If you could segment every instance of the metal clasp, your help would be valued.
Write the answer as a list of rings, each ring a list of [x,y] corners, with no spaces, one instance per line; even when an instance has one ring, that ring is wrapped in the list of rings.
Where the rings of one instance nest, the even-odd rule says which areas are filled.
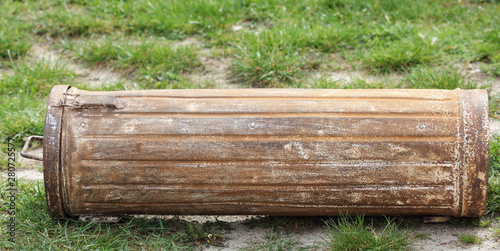
[[[28,149],[30,145],[31,140],[34,139],[39,140],[43,142],[44,138],[43,136],[29,136],[26,141],[24,146],[20,153],[21,156],[25,158],[37,160],[42,161],[43,159],[43,155],[42,157],[30,154],[26,152]]]
[[[72,94],[65,92],[63,92],[59,100],[59,104],[62,106],[74,107],[74,104],[77,97],[81,95],[79,94]],[[69,95],[69,99],[68,97]]]
[[[109,95],[104,95],[82,94],[71,94],[66,92],[61,95],[59,102],[61,106],[65,106],[77,109],[82,108],[101,108],[116,109],[120,109],[124,108],[124,102],[121,100],[117,100],[115,96]]]

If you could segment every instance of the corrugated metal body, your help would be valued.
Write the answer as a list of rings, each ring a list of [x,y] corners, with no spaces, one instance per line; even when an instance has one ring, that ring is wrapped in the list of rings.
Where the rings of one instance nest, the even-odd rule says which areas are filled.
[[[431,215],[480,216],[485,212],[488,160],[488,100],[485,90],[319,90],[285,89],[185,90],[161,90],[106,92],[89,92],[66,86],[56,86],[50,98],[46,126],[52,127],[51,118],[60,116],[60,128],[45,133],[45,143],[60,140],[60,145],[46,146],[45,153],[60,152],[59,164],[47,163],[50,158],[46,155],[46,184],[60,189],[48,189],[49,207],[55,216],[142,214],[238,214],[293,215],[337,215],[341,212],[394,215]]]

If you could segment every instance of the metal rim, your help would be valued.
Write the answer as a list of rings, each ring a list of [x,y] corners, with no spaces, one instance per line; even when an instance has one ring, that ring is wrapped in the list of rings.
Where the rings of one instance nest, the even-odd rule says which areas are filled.
[[[61,141],[61,124],[63,112],[63,108],[60,104],[59,98],[71,87],[68,85],[56,85],[51,90],[47,107],[44,132],[43,157],[45,191],[49,213],[53,216],[59,218],[67,218],[64,210],[60,191],[61,187],[60,172],[61,174],[60,158],[61,151],[60,147]]]
[[[460,217],[479,217],[483,215],[486,209],[488,180],[489,156],[489,110],[488,99],[486,90],[460,90],[460,96],[462,119],[461,133],[463,142],[462,157],[461,162],[462,166],[461,185],[462,199],[460,204],[461,208]]]

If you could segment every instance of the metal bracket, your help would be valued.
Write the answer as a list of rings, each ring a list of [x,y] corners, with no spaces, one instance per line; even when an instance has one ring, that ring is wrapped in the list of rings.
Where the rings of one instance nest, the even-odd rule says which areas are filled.
[[[28,149],[30,145],[31,140],[34,139],[39,140],[43,142],[44,137],[42,136],[29,136],[26,141],[24,146],[20,153],[21,156],[25,158],[32,159],[36,160],[43,161],[43,155],[42,157],[30,154],[26,152]]]
[[[99,95],[71,94],[65,92],[60,96],[59,102],[61,106],[65,106],[77,109],[94,108],[120,109],[124,108],[124,102],[121,100],[117,100],[115,96],[105,95]]]
[[[74,107],[74,103],[76,98],[77,97],[81,94],[72,94],[65,92],[63,92],[59,100],[60,107],[61,106],[63,106]]]

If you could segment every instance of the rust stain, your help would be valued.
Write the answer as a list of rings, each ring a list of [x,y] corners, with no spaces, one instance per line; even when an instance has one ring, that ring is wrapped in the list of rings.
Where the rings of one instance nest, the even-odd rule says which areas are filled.
[[[484,213],[486,201],[489,141],[488,134],[488,98],[485,90],[312,90],[290,89],[176,90],[92,92],[65,86],[55,86],[49,98],[45,131],[44,150],[45,182],[50,213],[56,217],[75,216],[135,214],[256,214],[279,215],[337,215],[344,212],[372,215],[437,215],[461,217],[478,217]]]

